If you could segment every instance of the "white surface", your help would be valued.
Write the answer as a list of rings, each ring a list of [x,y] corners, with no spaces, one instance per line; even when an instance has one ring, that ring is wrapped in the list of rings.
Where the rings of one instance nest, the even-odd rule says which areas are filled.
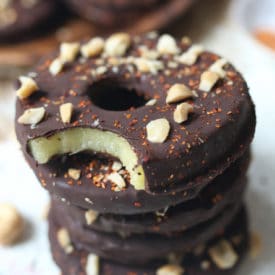
[[[257,130],[253,146],[254,158],[249,172],[251,184],[247,195],[247,199],[251,216],[251,228],[262,234],[264,246],[263,253],[256,261],[247,260],[240,270],[239,275],[270,275],[275,273],[275,185],[273,181],[275,175],[275,54],[259,44],[250,37],[248,32],[240,24],[241,20],[232,20],[236,13],[227,5],[227,1],[213,0],[203,0],[202,7],[208,8],[209,11],[216,11],[217,16],[211,13],[202,17],[202,8],[192,15],[191,26],[183,27],[183,32],[190,34],[197,42],[201,42],[210,49],[219,53],[233,62],[240,71],[242,71],[249,84],[251,94],[256,104],[258,121]],[[23,159],[13,134],[11,134],[13,119],[14,100],[10,90],[9,84],[4,85],[0,87],[0,179],[0,201],[9,201],[15,203],[26,218],[30,221],[32,228],[31,232],[21,244],[9,249],[0,248],[0,275],[52,275],[60,274],[52,262],[48,247],[46,222],[42,219],[43,211],[47,203],[47,195],[37,182]],[[204,18],[203,21],[194,20],[194,18]],[[235,3],[241,3],[241,0],[236,0]],[[233,5],[233,10],[237,7]]]

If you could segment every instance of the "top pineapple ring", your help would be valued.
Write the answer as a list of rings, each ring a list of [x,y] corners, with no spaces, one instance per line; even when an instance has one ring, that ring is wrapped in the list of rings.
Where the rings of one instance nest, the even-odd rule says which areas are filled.
[[[220,174],[247,149],[253,136],[255,125],[254,107],[248,92],[247,85],[239,73],[223,59],[212,53],[204,52],[200,46],[190,45],[187,39],[177,41],[169,35],[158,36],[154,33],[132,37],[125,33],[111,35],[108,39],[96,38],[82,44],[78,43],[62,43],[59,55],[54,53],[42,60],[35,70],[31,78],[21,78],[21,88],[17,91],[19,98],[17,105],[17,134],[25,154],[30,155],[40,166],[46,163],[54,156],[60,154],[72,154],[87,150],[103,153],[119,159],[130,173],[130,183],[137,190],[144,190],[150,193],[169,193],[181,191],[198,185],[203,186]],[[112,179],[119,189],[125,189],[124,181],[116,175]],[[80,175],[74,179],[81,182],[83,180]]]

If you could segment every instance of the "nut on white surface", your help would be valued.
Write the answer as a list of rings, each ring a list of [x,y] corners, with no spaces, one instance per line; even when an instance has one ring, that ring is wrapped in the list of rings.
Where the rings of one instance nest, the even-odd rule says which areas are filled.
[[[261,254],[262,250],[262,240],[259,234],[255,232],[252,232],[250,236],[250,248],[249,253],[251,258],[254,259],[255,259]]]
[[[91,210],[87,210],[85,213],[85,219],[87,224],[90,225],[94,223],[98,217],[99,213],[98,215],[98,212],[95,211],[90,209]]]
[[[194,65],[196,62],[201,53],[205,50],[204,49],[201,45],[193,45],[185,52],[180,56],[178,57],[178,61],[186,65]]]
[[[218,81],[220,77],[217,73],[209,71],[206,71],[202,73],[200,81],[199,90],[206,92],[210,92],[217,82]]]
[[[184,274],[184,270],[181,266],[177,265],[168,264],[168,265],[163,266],[158,269],[156,273],[156,275],[182,275]]]
[[[40,107],[36,108],[32,108],[25,110],[25,112],[18,118],[18,122],[19,124],[30,125],[35,125],[42,121],[42,120],[44,117],[46,112],[44,107]]]
[[[116,33],[110,36],[107,40],[105,44],[105,51],[108,56],[118,56],[116,57],[122,56],[124,55],[130,46],[131,44],[131,38],[129,34],[128,33],[124,33],[120,32],[122,33]]]
[[[60,110],[60,114],[62,122],[65,123],[70,123],[71,121],[72,116],[73,112],[73,104],[71,103],[65,103],[61,105],[59,109]]]
[[[94,38],[93,38],[88,42],[82,46],[80,51],[81,51],[82,56],[88,58],[100,55],[103,52],[105,44],[104,40],[100,37],[96,37]]]
[[[22,217],[18,211],[13,205],[5,203],[1,203],[0,206],[0,245],[3,245],[8,246],[13,244],[17,241],[19,240],[22,235],[24,228],[24,221]]]
[[[69,233],[66,228],[60,228],[57,232],[57,239],[59,244],[66,254],[68,254],[72,253],[74,249],[72,245]]]
[[[146,128],[147,134],[147,138],[150,142],[155,143],[164,143],[167,138],[170,131],[170,125],[167,119],[163,118],[162,118],[151,121],[147,124]]]
[[[194,109],[192,105],[188,103],[185,102],[178,105],[177,106],[174,112],[174,119],[176,123],[182,123],[188,120],[188,115],[194,111]]]
[[[100,261],[98,256],[94,254],[89,254],[87,258],[86,268],[85,270],[87,275],[99,275],[100,265]]]
[[[160,36],[157,45],[157,51],[161,54],[176,54],[180,51],[177,45],[175,38],[168,34],[164,34]]]
[[[176,103],[192,97],[194,96],[194,94],[186,85],[182,84],[175,84],[167,91],[166,103],[170,104],[171,103]]]
[[[81,175],[81,170],[77,169],[70,168],[69,170],[68,168],[68,173],[69,177],[75,180],[79,180],[79,179]]]
[[[238,260],[238,256],[233,247],[227,240],[221,240],[215,245],[209,248],[208,252],[210,257],[217,267],[224,270],[233,268],[236,264]]]
[[[21,83],[21,87],[16,91],[16,93],[19,99],[25,99],[32,95],[35,92],[39,89],[36,82],[31,78],[30,77],[20,76],[19,79]]]

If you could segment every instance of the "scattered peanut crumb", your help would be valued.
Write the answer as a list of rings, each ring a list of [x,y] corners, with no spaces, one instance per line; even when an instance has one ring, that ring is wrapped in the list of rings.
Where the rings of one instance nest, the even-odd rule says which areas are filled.
[[[194,109],[192,105],[188,103],[185,102],[178,105],[177,106],[174,112],[174,119],[176,123],[182,123],[188,120],[188,115],[194,111]]]
[[[0,245],[8,246],[13,244],[20,239],[24,230],[24,221],[22,217],[18,211],[13,205],[5,203],[1,203],[0,206]]]
[[[70,168],[68,171],[68,175],[73,179],[75,180],[79,180],[79,179],[81,175],[81,170],[75,169]]]
[[[144,105],[149,106],[154,106],[156,104],[157,100],[156,99],[152,99],[150,100]]]
[[[193,45],[184,53],[180,56],[178,57],[178,61],[186,65],[194,65],[196,62],[201,53],[203,52],[204,48],[200,45]]]
[[[186,85],[182,84],[175,84],[167,91],[166,103],[170,104],[171,103],[176,103],[192,97],[194,96],[194,94]]]
[[[22,100],[27,98],[31,96],[34,92],[38,91],[39,88],[38,88],[37,84],[33,79],[29,77],[21,76],[19,79],[21,83],[21,87],[16,91],[17,96]]]
[[[61,119],[63,123],[70,123],[71,121],[72,116],[73,112],[73,104],[71,103],[65,103],[60,106],[60,113]]]
[[[124,55],[130,46],[131,42],[131,38],[129,34],[120,32],[122,33],[116,33],[110,36],[107,40],[105,44],[105,51],[108,56],[118,56],[116,57],[122,56]]]
[[[89,254],[87,258],[87,261],[85,270],[87,275],[99,275],[100,269],[100,261],[98,256],[94,254]]]
[[[226,240],[221,240],[220,242],[213,246],[208,250],[208,252],[212,260],[217,266],[218,268],[223,269],[229,269],[235,266],[238,260],[238,256],[231,244]]]
[[[88,225],[90,225],[94,223],[98,217],[98,212],[95,211],[90,209],[91,210],[87,210],[85,213],[85,218]]]
[[[18,119],[18,123],[20,124],[31,125],[35,125],[42,121],[42,120],[44,117],[46,112],[44,107],[40,107],[38,108],[31,108],[26,110]]]
[[[111,173],[111,174],[107,176],[108,181],[109,180],[116,185],[116,187],[115,191],[120,191],[127,186],[126,185],[124,178],[119,174],[120,173],[115,172]]]
[[[76,42],[72,43],[62,43],[60,46],[60,60],[64,63],[73,62],[77,56],[79,52],[80,48],[80,43]]]
[[[96,38],[92,38],[88,43],[84,44],[81,48],[81,52],[82,56],[88,58],[100,55],[103,52],[105,44],[104,40],[100,37],[94,37]]]
[[[60,58],[56,58],[51,64],[49,68],[50,73],[55,76],[59,74],[62,70],[64,66],[64,62],[62,62]]]
[[[155,143],[164,143],[167,138],[170,131],[170,125],[167,119],[163,118],[161,118],[152,121],[148,123],[146,127],[147,133],[147,138],[150,142]]]
[[[137,59],[133,60],[135,65],[137,66],[138,71],[142,72],[143,73],[148,73],[157,74],[159,70],[160,71],[163,70],[164,67],[163,62],[162,62],[158,60],[150,60],[143,58],[135,58]]]
[[[72,245],[69,233],[65,228],[62,228],[58,230],[57,235],[57,239],[59,244],[62,248],[66,254],[70,254],[72,253],[74,249]]]
[[[184,270],[181,266],[177,265],[168,265],[170,264],[163,266],[158,269],[156,273],[156,275],[182,275],[184,274]]]
[[[226,59],[222,58],[218,60],[209,67],[208,71],[213,72],[217,74],[222,78],[224,78],[226,75],[226,71],[222,68],[229,62]]]
[[[218,74],[214,72],[209,71],[205,71],[201,76],[201,78],[199,88],[202,91],[206,92],[210,92],[215,85],[219,79],[220,78]]]
[[[176,54],[180,51],[177,45],[175,38],[170,35],[166,34],[162,34],[164,35],[161,35],[158,41],[157,46],[157,51],[161,54]]]

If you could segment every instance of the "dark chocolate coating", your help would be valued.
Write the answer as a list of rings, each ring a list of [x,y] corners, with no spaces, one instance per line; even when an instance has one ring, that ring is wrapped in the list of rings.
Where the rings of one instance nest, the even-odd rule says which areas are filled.
[[[184,269],[186,275],[232,275],[236,270],[247,251],[249,240],[247,216],[243,209],[235,218],[233,222],[218,236],[206,244],[205,249],[202,254],[198,255],[191,253],[184,255],[181,265]],[[64,275],[87,275],[86,270],[86,265],[88,253],[84,250],[76,250],[76,248],[72,254],[65,254],[59,245],[56,238],[56,233],[61,224],[55,223],[50,219],[50,224],[49,235],[53,257]],[[147,265],[129,266],[131,265],[123,265],[106,260],[100,258],[100,270],[99,275],[127,275],[131,274],[140,275],[155,275],[158,268],[163,265],[167,264],[167,260],[162,260],[153,262]],[[225,270],[219,269],[211,260],[207,252],[210,246],[224,239],[225,239],[231,243],[238,256],[238,262],[233,268]],[[204,270],[201,266],[203,261],[208,261],[210,264],[208,269]],[[240,243],[235,243],[232,241],[236,236],[240,236]]]
[[[149,8],[161,2],[163,2],[163,0],[85,0],[81,3],[78,1],[70,0],[66,0],[69,2],[75,2],[76,4],[81,5],[82,3],[82,10],[84,10],[89,4],[92,5],[102,8],[115,11],[125,10],[128,11],[132,9],[144,9]]]
[[[35,166],[31,158],[27,155],[27,159],[31,165],[33,170],[43,186],[53,194],[71,204],[86,209],[92,209],[101,213],[124,214],[128,215],[133,214],[151,212],[174,206],[197,197],[203,186],[199,185],[185,192],[181,192],[172,194],[150,194],[143,191],[136,191],[130,184],[126,190],[118,192],[112,191],[110,183],[105,184],[104,187],[97,186],[89,176],[90,172],[89,168],[91,162],[96,163],[93,167],[93,175],[101,174],[105,175],[110,173],[103,168],[112,165],[112,160],[101,159],[97,156],[93,156],[89,154],[77,154],[77,155],[60,158],[55,159],[48,164]],[[249,155],[247,152],[244,156],[231,165],[224,173],[213,180],[209,185],[210,190],[215,190],[210,186],[235,186],[234,182],[241,182],[246,172],[249,161]],[[81,170],[82,178],[82,184],[78,184],[70,178],[66,178],[67,171],[71,166]],[[101,170],[100,168],[102,164],[105,164]],[[89,198],[88,202],[85,198]]]
[[[52,202],[55,208],[63,208],[66,213],[66,217],[84,227],[103,232],[113,232],[117,233],[122,232],[126,235],[132,234],[153,233],[169,234],[169,233],[188,229],[196,225],[213,218],[227,208],[233,205],[242,198],[247,184],[247,180],[244,175],[246,171],[249,161],[247,160],[240,168],[242,175],[226,173],[223,177],[219,177],[220,180],[215,180],[199,193],[197,197],[174,207],[167,207],[167,209],[145,214],[133,215],[100,214],[92,224],[88,226],[85,216],[86,210],[75,206],[66,204],[55,198]],[[222,181],[222,178],[227,180]]]
[[[127,139],[137,154],[139,163],[143,166],[146,179],[146,192],[157,193],[168,193],[184,191],[198,187],[202,188],[219,175],[246,151],[253,137],[255,126],[255,113],[254,106],[249,95],[246,83],[240,74],[230,65],[226,65],[227,77],[219,81],[211,92],[207,93],[198,90],[201,74],[220,57],[212,53],[203,52],[194,66],[188,66],[181,64],[175,69],[168,69],[168,64],[174,56],[167,55],[160,58],[170,72],[169,76],[162,71],[156,74],[138,72],[134,66],[129,72],[129,65],[120,65],[117,72],[113,70],[113,66],[106,64],[107,72],[100,75],[91,75],[91,69],[98,68],[98,59],[92,58],[83,63],[78,60],[68,65],[56,78],[49,73],[49,66],[52,60],[57,57],[57,52],[44,58],[34,70],[37,74],[35,79],[41,91],[24,101],[17,100],[16,113],[16,120],[26,108],[46,106],[47,116],[41,123],[33,127],[16,124],[16,132],[24,154],[29,156],[28,147],[28,141],[41,136],[48,136],[66,129],[80,127],[97,128],[116,133]],[[95,105],[90,99],[91,88],[96,84],[104,88],[121,86],[130,90],[135,89],[139,95],[143,95],[147,99],[158,97],[157,103],[153,106],[143,106],[122,111],[105,110]],[[174,104],[169,105],[165,103],[166,93],[169,87],[176,83],[183,83],[198,92],[199,96],[193,100],[195,110],[187,122],[180,125],[175,122],[173,118]],[[150,121],[163,117],[168,119],[171,127],[168,139],[162,144],[149,143],[146,137],[145,128]],[[140,56],[138,48],[142,45],[146,45],[150,48],[155,48],[157,40],[145,35],[134,40],[126,56]],[[59,114],[59,105],[64,102],[71,102],[75,109],[72,123],[64,125],[58,118]],[[179,41],[177,46],[184,52],[189,46]],[[108,96],[109,103],[116,102],[115,98]],[[36,163],[28,158],[32,168],[36,167]],[[108,64],[108,60],[104,57],[101,62]],[[99,122],[98,125],[94,123],[97,118]]]
[[[119,6],[107,7],[106,6],[97,4],[92,1],[80,0],[66,0],[68,6],[70,6],[72,11],[75,12],[82,17],[89,20],[96,24],[101,25],[104,27],[108,27],[113,29],[114,27],[125,26],[125,24],[131,24],[132,20],[136,20],[144,14],[144,12],[148,12],[155,7],[151,5],[135,7],[124,7]]]
[[[13,10],[17,14],[16,19],[13,24],[4,25],[2,28],[0,25],[0,43],[15,41],[20,41],[25,40],[35,33],[37,36],[37,30],[39,29],[44,32],[46,31],[45,24],[46,23],[48,27],[52,25],[53,21],[52,18],[55,13],[57,9],[57,1],[53,0],[40,0],[34,5],[28,8],[24,7],[21,3],[21,0],[12,0],[11,6],[8,8]],[[41,27],[43,23],[43,28]]]
[[[79,250],[83,249],[107,259],[124,264],[145,264],[153,260],[159,259],[167,257],[171,253],[185,253],[193,249],[199,245],[212,239],[222,231],[232,220],[240,208],[241,203],[241,199],[234,204],[227,207],[222,213],[210,220],[204,223],[185,231],[172,233],[168,235],[152,234],[134,234],[126,237],[124,234],[107,233],[85,228],[75,220],[70,220],[63,208],[52,206],[50,213],[50,217],[57,221],[62,221],[62,225],[69,231],[72,241]]]

